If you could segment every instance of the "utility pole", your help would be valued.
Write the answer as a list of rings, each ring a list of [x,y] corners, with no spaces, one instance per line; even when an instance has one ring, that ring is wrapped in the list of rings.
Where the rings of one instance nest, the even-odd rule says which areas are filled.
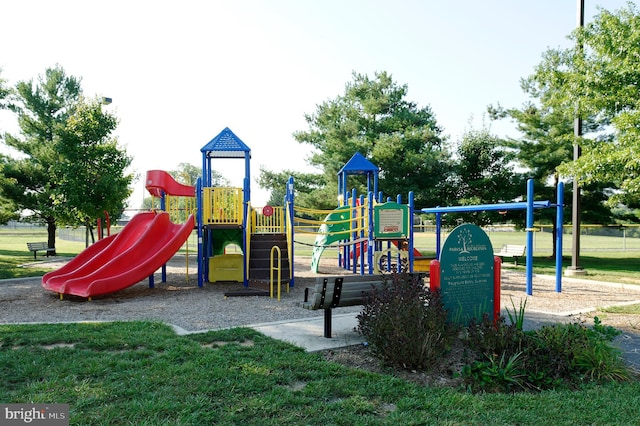
[[[572,207],[572,262],[570,267],[565,270],[565,275],[586,275],[587,273],[580,265],[580,234],[581,212],[580,200],[581,190],[576,179],[573,182]],[[578,107],[576,110],[576,116],[574,120],[574,132],[573,161],[577,160],[581,154],[581,148],[579,144],[579,140],[582,135],[582,120]],[[584,25],[584,0],[577,0],[577,27],[581,29]],[[581,55],[583,46],[579,45],[577,50]]]

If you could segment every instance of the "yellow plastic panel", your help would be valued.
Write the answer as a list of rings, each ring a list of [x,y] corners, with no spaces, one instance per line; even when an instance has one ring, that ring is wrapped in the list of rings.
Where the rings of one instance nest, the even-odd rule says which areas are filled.
[[[224,255],[215,256],[209,258],[209,282],[227,281],[238,282],[244,282],[243,265],[243,254],[226,254]]]

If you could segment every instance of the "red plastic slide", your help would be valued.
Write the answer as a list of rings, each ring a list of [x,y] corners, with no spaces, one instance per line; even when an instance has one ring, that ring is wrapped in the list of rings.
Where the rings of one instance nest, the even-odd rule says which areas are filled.
[[[145,187],[149,193],[157,197],[162,197],[163,193],[175,196],[180,196],[195,197],[195,188],[196,187],[182,184],[176,181],[170,174],[165,171],[159,170],[151,170],[146,173]]]
[[[145,212],[137,214],[120,232],[97,242],[86,249],[60,269],[43,275],[42,284],[45,289],[62,294],[68,294],[83,297],[89,297],[111,293],[133,285],[147,278],[162,266],[180,249],[191,233],[194,227],[194,216],[190,216],[185,224],[175,224],[170,221],[168,213]]]

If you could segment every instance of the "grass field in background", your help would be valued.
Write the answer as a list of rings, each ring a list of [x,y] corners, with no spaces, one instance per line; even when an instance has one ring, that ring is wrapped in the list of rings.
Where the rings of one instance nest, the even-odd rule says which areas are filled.
[[[591,235],[581,235],[581,249],[579,265],[587,270],[588,274],[585,278],[595,280],[640,284],[640,238],[627,238]],[[20,268],[19,265],[33,261],[33,254],[27,250],[26,243],[36,241],[47,241],[46,228],[29,227],[12,229],[4,227],[0,229],[0,261],[5,265],[4,269],[11,269],[10,274],[0,270],[0,279],[9,277],[13,274],[18,277],[40,275],[49,270],[43,263],[42,268],[30,269]],[[552,234],[548,232],[535,232],[533,236],[534,272],[541,274],[555,274],[555,259],[551,257],[553,244]],[[85,247],[83,228],[73,230],[59,229],[56,245],[59,256],[73,257],[82,251]],[[496,252],[504,244],[527,244],[527,232],[487,232],[487,233]],[[434,258],[436,251],[436,235],[432,232],[415,232],[414,237],[414,246],[425,256]],[[294,256],[302,257],[311,256],[316,235],[297,233],[295,237]],[[570,266],[572,241],[571,235],[563,235],[563,267]],[[195,230],[179,252],[192,254],[197,252],[197,236]],[[322,258],[337,259],[338,253],[337,244],[325,249]],[[505,259],[505,266],[525,271],[524,258],[518,267],[511,265],[512,259]],[[440,241],[445,242],[447,234],[443,233]],[[42,251],[38,256],[38,262],[44,258]]]
[[[637,251],[640,257],[640,238],[626,238],[609,236],[587,235],[580,236],[581,253],[586,253],[604,251]],[[487,234],[492,243],[494,250],[498,251],[503,244],[514,244],[527,245],[527,233],[518,231],[500,231],[494,232],[488,231]],[[436,234],[432,232],[414,232],[414,247],[427,256],[436,253]],[[533,250],[536,255],[552,254],[553,244],[553,235],[549,232],[533,232]],[[301,243],[297,253],[310,256],[315,239],[314,234],[305,234],[297,233],[294,239]],[[563,253],[571,253],[572,247],[572,236],[565,234],[563,238]],[[445,241],[448,234],[444,231],[441,235],[441,244]]]
[[[624,238],[620,236],[601,236],[588,234],[580,236],[581,253],[587,253],[605,251],[640,251],[640,238]],[[59,250],[63,252],[67,250],[76,254],[85,247],[85,236],[83,228],[73,229],[63,229],[58,230],[56,243]],[[21,229],[0,228],[0,239],[4,235],[24,239],[16,242],[16,247],[21,244],[26,248],[26,241],[46,241],[47,234],[45,229],[33,227]],[[496,252],[504,244],[527,244],[527,233],[518,231],[493,231],[486,232]],[[414,247],[427,255],[436,253],[436,235],[432,232],[414,232]],[[543,255],[552,253],[553,239],[551,232],[533,232],[533,249],[535,254]],[[310,256],[316,235],[310,234],[297,233],[294,240],[301,243],[297,249],[298,253],[304,256]],[[572,247],[572,235],[564,234],[563,239],[563,253],[571,253]],[[189,250],[197,249],[197,236],[194,230],[188,241]],[[444,242],[448,234],[444,231],[441,236],[441,241]],[[117,233],[122,228],[113,228],[113,233]],[[188,248],[186,243],[182,250]]]

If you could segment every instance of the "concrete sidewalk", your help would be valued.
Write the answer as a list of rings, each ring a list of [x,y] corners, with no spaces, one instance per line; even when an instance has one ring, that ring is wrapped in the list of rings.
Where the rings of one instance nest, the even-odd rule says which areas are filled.
[[[357,323],[356,314],[337,314],[332,316],[332,338],[324,338],[324,318],[320,317],[252,325],[248,327],[275,339],[287,342],[311,352],[362,344],[366,344],[366,338],[356,332]],[[627,332],[624,332],[614,340],[613,344],[621,350],[623,357],[627,363],[640,372],[640,335]],[[555,315],[540,313],[525,313],[524,329],[529,330],[537,328],[547,324],[570,322],[573,318],[563,315]]]
[[[307,318],[298,320],[277,322],[251,325],[250,327],[272,338],[284,341],[303,348],[310,352],[354,345],[362,344],[366,339],[355,331],[357,326],[356,314],[336,314],[332,315],[332,337],[328,338],[324,337],[324,317]]]

